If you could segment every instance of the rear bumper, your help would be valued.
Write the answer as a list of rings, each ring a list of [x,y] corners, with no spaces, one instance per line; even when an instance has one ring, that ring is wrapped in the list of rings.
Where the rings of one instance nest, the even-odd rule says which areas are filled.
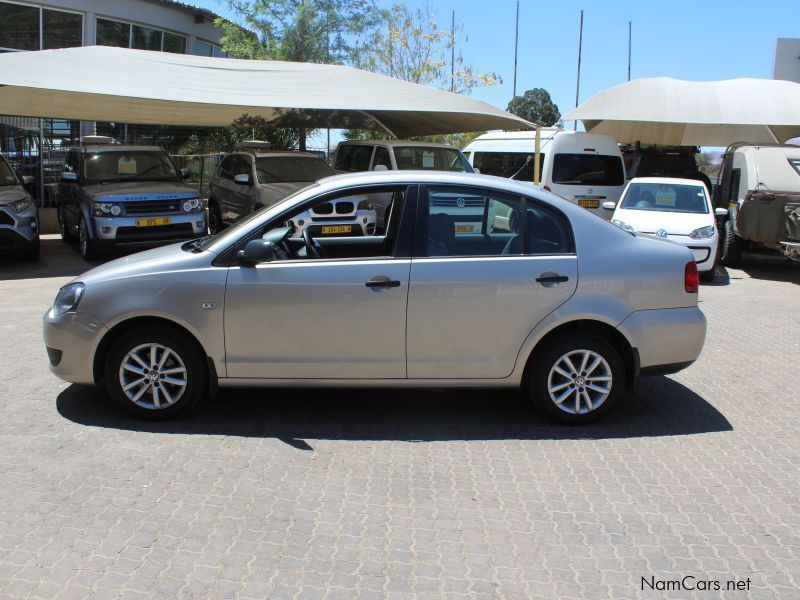
[[[640,372],[643,375],[676,372],[691,365],[700,355],[705,341],[706,331],[706,319],[698,307],[661,309],[637,311],[628,316],[618,327],[638,351]]]

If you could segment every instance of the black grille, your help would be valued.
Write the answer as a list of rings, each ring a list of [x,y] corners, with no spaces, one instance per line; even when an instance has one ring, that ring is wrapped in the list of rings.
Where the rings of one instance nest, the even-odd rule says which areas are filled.
[[[7,213],[3,211],[0,211],[0,225],[14,225],[15,223],[14,219]]]
[[[191,222],[166,226],[146,227],[122,227],[117,229],[116,242],[136,242],[165,241],[187,239],[194,236]]]
[[[349,214],[353,212],[354,208],[354,202],[338,202],[335,206],[336,214]]]
[[[154,214],[173,213],[182,210],[182,206],[183,200],[169,200],[165,201],[156,201],[128,202],[124,203],[125,214],[131,215],[142,214]]]
[[[326,202],[314,208],[313,211],[315,214],[324,215],[328,215],[333,214],[333,206],[331,202]]]

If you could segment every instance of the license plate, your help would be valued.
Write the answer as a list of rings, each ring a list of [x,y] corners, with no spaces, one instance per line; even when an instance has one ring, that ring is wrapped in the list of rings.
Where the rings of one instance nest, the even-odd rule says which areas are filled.
[[[337,225],[335,226],[322,226],[321,230],[324,235],[332,234],[349,233],[353,230],[351,225]]]
[[[472,225],[455,225],[455,232],[458,233],[470,233],[474,232],[474,226]]]
[[[155,217],[153,218],[149,218],[137,219],[135,223],[135,227],[147,227],[166,226],[171,225],[171,217]]]
[[[594,209],[599,208],[600,205],[599,200],[589,199],[578,199],[578,206],[588,209]]]

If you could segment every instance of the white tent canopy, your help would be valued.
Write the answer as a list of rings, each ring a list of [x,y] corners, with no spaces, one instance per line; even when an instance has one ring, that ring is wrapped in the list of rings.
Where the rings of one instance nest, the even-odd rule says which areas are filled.
[[[78,48],[0,54],[0,114],[127,123],[208,126],[229,126],[246,116],[267,126],[316,128],[320,127],[384,129],[399,137],[496,129],[531,129],[529,122],[478,100],[344,66],[215,58],[97,46]]]
[[[610,135],[620,142],[671,145],[708,146],[726,146],[733,142],[774,143],[800,136],[800,84],[788,81],[757,79],[738,79],[710,82],[695,82],[664,78],[652,78],[635,80],[613,87],[596,95],[567,114],[564,120],[581,120],[587,132]]]

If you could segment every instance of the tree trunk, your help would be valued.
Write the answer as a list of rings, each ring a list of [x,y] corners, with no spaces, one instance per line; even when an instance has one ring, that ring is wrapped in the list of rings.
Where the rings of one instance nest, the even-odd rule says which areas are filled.
[[[299,151],[304,152],[306,151],[306,131],[305,127],[300,129],[299,144]]]

